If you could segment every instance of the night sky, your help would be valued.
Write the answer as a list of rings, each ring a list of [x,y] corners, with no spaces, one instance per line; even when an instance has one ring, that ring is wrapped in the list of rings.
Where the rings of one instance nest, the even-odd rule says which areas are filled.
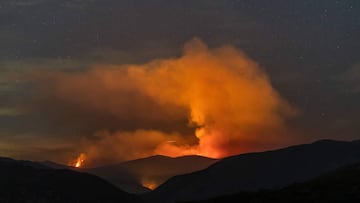
[[[120,117],[112,112],[99,109],[82,109],[81,103],[65,101],[56,93],[49,95],[46,83],[52,83],[40,75],[49,75],[53,73],[70,75],[87,74],[91,68],[100,64],[104,70],[111,65],[120,66],[124,64],[145,64],[154,59],[171,59],[182,56],[183,45],[195,38],[200,39],[211,49],[225,45],[230,45],[242,51],[250,58],[258,63],[271,82],[273,87],[297,112],[285,119],[286,133],[267,147],[267,139],[254,149],[264,149],[321,139],[355,140],[360,138],[360,50],[360,0],[303,0],[299,1],[275,0],[128,0],[1,0],[0,7],[0,155],[18,158],[39,160],[50,159],[64,163],[85,150],[82,143],[97,143],[104,139],[98,136],[101,131],[118,132],[132,132],[138,129],[152,129],[168,133],[190,134],[196,126],[188,125],[186,110],[181,109],[178,117],[169,120],[165,119],[144,120],[143,114],[135,113],[139,109],[134,105]],[[140,110],[153,114],[159,114],[163,117],[174,111],[172,106],[163,109],[160,104],[141,96],[141,100],[151,107]],[[121,105],[132,103],[131,98],[139,98],[131,94]],[[111,100],[108,94],[103,100]]]

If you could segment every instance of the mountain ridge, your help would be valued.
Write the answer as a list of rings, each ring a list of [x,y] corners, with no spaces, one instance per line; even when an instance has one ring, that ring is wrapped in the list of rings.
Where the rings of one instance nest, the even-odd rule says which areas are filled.
[[[69,202],[122,202],[133,203],[141,202],[139,198],[133,195],[120,190],[111,184],[102,179],[97,176],[72,170],[62,169],[53,169],[46,166],[39,167],[39,163],[28,161],[19,161],[12,159],[0,159],[0,202]]]
[[[227,203],[236,202],[248,203],[255,202],[266,202],[271,203],[292,202],[296,203],[305,202],[313,203],[326,202],[360,202],[360,162],[352,165],[342,167],[333,171],[321,175],[309,181],[302,183],[295,183],[279,190],[265,190],[254,192],[247,192],[245,191],[227,196],[222,196],[210,199],[191,203],[216,203],[229,202]]]
[[[183,175],[175,176],[167,181],[147,196],[148,199],[166,202],[196,200],[206,199],[221,195],[236,193],[240,190],[255,191],[261,189],[274,189],[283,187],[294,182],[303,182],[324,173],[342,166],[360,161],[360,140],[348,141],[320,140],[313,143],[291,146],[285,148],[263,152],[257,152],[238,155],[225,158],[217,162],[206,169],[192,173]]]
[[[85,169],[83,170],[89,173],[94,174],[107,180],[125,191],[138,194],[150,192],[152,188],[164,182],[168,179],[176,175],[185,174],[206,168],[218,160],[201,156],[189,156],[175,157],[175,158],[159,155],[133,160],[111,165],[95,168]],[[146,184],[149,188],[145,188]]]

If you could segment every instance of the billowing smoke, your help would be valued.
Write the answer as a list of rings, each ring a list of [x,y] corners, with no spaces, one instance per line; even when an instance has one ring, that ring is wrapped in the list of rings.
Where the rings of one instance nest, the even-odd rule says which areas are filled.
[[[212,157],[222,157],[243,152],[265,148],[272,142],[283,139],[280,135],[283,129],[286,118],[294,114],[294,110],[283,100],[272,86],[266,74],[258,67],[257,63],[250,59],[242,52],[231,46],[225,46],[211,50],[197,38],[185,44],[182,57],[166,59],[157,59],[142,65],[96,65],[87,72],[73,73],[49,73],[41,76],[38,84],[40,94],[53,96],[53,103],[66,103],[67,108],[62,107],[61,114],[74,109],[85,109],[89,118],[107,114],[106,118],[114,118],[108,128],[105,124],[93,129],[93,135],[84,140],[80,146],[90,162],[97,160],[115,161],[133,159],[157,154],[176,156],[194,154]]]

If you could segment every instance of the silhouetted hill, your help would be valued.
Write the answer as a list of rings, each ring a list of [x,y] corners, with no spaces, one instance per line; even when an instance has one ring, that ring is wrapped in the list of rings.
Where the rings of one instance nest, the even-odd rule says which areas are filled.
[[[199,203],[221,203],[225,202],[229,203],[233,202],[250,203],[258,202],[277,203],[304,203],[302,202],[311,203],[331,202],[336,203],[356,203],[360,202],[360,163],[350,166],[344,167],[333,172],[326,174],[307,182],[298,184],[294,184],[283,189],[274,191],[244,192],[228,196],[216,197],[218,198],[196,202]]]
[[[71,166],[65,165],[50,161],[44,161],[39,163],[45,166],[49,167],[53,169],[67,169],[79,171],[77,170],[79,169]]]
[[[0,202],[55,202],[53,203],[60,202],[138,202],[138,198],[120,190],[103,180],[93,175],[69,170],[55,170],[37,163],[26,161],[17,161],[5,158],[0,158]]]
[[[170,178],[176,175],[184,174],[204,169],[217,161],[217,160],[199,156],[187,156],[175,158],[172,158],[164,156],[153,156],[151,157],[134,160],[114,165],[90,169],[85,169],[85,171],[103,178],[128,192],[135,193],[140,193],[149,192],[151,187],[155,187],[161,184]]]
[[[300,145],[272,151],[257,153],[244,154],[223,159],[206,169],[201,171],[174,177],[169,180],[146,197],[150,200],[157,202],[185,201],[207,199],[221,195],[232,194],[245,190],[248,191],[255,191],[261,189],[278,189],[296,182],[303,182],[311,179],[319,175],[349,164],[355,163],[360,161],[360,141],[347,142],[339,141],[324,140],[310,144]]]
[[[49,169],[52,167],[49,167],[40,163],[36,162],[29,161],[25,160],[15,160],[10,158],[4,157],[0,157],[0,162],[3,163],[16,163],[23,166],[28,166],[33,168],[42,169]]]

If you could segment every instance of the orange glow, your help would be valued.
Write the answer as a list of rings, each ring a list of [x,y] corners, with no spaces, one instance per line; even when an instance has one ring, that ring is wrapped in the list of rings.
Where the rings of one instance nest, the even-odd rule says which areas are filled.
[[[53,83],[44,85],[42,90],[48,89],[47,94],[55,94],[55,98],[86,110],[89,115],[100,112],[122,121],[131,117],[139,128],[128,131],[119,130],[108,132],[106,128],[97,130],[94,134],[97,139],[85,141],[84,146],[88,159],[113,159],[113,161],[128,160],[159,154],[173,157],[187,155],[200,155],[215,158],[221,158],[227,156],[268,147],[273,142],[279,143],[286,138],[282,133],[286,119],[295,114],[295,110],[284,100],[272,86],[267,74],[252,60],[241,51],[231,46],[224,46],[219,48],[211,49],[198,39],[194,39],[185,45],[183,55],[177,58],[163,59],[157,59],[141,65],[124,65],[114,66],[98,65],[86,72],[78,73],[54,73],[46,75],[45,81]],[[193,133],[183,134],[173,131],[163,131],[159,125],[153,129],[141,125],[155,121],[165,126],[170,121],[182,121],[187,119],[190,126],[197,126]],[[157,110],[151,112],[148,107],[154,104],[158,105]],[[157,111],[166,112],[160,115]],[[78,165],[84,164],[80,161]]]
[[[151,190],[152,190],[156,189],[159,185],[159,184],[153,181],[143,180],[141,182],[142,186]]]
[[[70,163],[70,167],[71,166],[78,168],[81,168],[84,164],[86,157],[87,156],[83,153],[81,153],[76,160],[75,160]]]

